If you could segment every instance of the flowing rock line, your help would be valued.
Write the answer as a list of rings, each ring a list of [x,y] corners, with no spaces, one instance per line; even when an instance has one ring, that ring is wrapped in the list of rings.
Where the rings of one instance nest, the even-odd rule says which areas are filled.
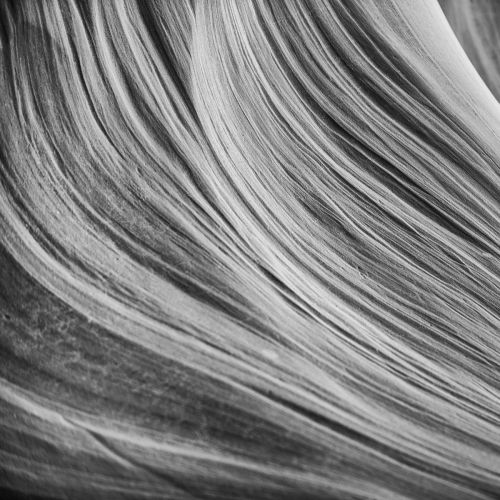
[[[493,499],[500,497],[500,123],[497,7],[495,1],[469,2],[416,0],[2,0],[0,12],[0,488],[13,498],[194,499],[236,500]]]

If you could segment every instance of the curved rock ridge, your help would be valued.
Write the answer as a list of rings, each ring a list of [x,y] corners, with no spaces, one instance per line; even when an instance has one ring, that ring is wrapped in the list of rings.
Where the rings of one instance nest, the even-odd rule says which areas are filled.
[[[500,496],[500,124],[497,1],[401,0],[3,0],[0,7],[0,485],[11,497],[84,499],[345,500],[376,499],[492,500]]]

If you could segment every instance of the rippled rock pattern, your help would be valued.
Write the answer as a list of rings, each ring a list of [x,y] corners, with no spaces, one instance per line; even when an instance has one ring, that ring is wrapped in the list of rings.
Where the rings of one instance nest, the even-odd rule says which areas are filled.
[[[497,0],[121,0],[0,0],[0,496],[5,499],[326,500],[492,500],[500,498],[500,42],[500,8]]]

